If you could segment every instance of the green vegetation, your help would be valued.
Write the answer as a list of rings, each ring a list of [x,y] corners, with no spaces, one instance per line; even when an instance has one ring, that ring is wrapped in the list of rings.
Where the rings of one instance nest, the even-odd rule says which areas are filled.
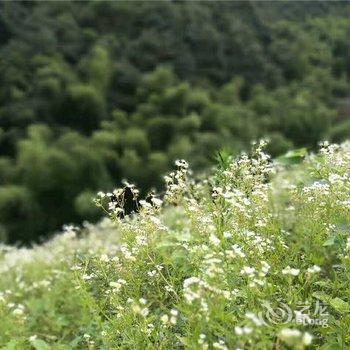
[[[194,169],[206,169],[211,165],[217,151],[222,148],[235,155],[248,147],[251,140],[266,136],[272,139],[268,150],[274,157],[290,149],[305,147],[313,149],[321,139],[341,141],[350,135],[345,99],[349,95],[350,57],[350,21],[350,5],[346,2],[201,2],[163,1],[153,2],[51,1],[47,2],[1,2],[0,10],[0,237],[8,243],[37,241],[59,229],[64,223],[96,220],[100,215],[91,202],[92,193],[117,187],[124,178],[135,182],[143,193],[153,187],[161,189],[161,178],[171,167],[175,159],[184,158],[190,161]],[[341,103],[343,113],[336,113]]]
[[[0,347],[5,350],[38,349],[210,349],[324,349],[347,349],[350,345],[350,239],[349,235],[350,213],[350,143],[345,143],[340,146],[324,144],[317,155],[308,155],[302,151],[290,153],[274,162],[263,152],[263,143],[259,143],[250,154],[233,159],[223,153],[218,169],[210,176],[200,181],[193,181],[186,162],[178,161],[176,171],[165,177],[167,191],[163,202],[156,196],[150,202],[140,201],[140,213],[122,220],[117,217],[122,209],[123,189],[112,193],[99,193],[97,204],[105,208],[110,217],[97,226],[87,225],[81,232],[69,226],[64,233],[33,249],[1,246],[0,267]]]

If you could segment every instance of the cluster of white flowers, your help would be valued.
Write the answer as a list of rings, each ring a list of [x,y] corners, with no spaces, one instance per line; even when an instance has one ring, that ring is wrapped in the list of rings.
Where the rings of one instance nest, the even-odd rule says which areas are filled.
[[[322,270],[321,269],[318,265],[314,265],[310,267],[307,270],[307,272],[312,273],[310,274],[318,273]]]
[[[188,190],[188,179],[189,168],[188,163],[184,160],[177,160],[175,163],[178,168],[177,170],[164,177],[166,183],[166,187],[165,200],[169,203],[178,203],[182,197],[184,193]]]
[[[126,281],[123,279],[118,279],[117,281],[113,281],[109,283],[109,286],[113,288],[112,291],[115,292],[119,292],[124,285],[126,285]]]
[[[201,347],[201,349],[206,350],[210,347],[209,346],[207,342],[206,341],[206,335],[203,333],[202,332],[199,336],[197,343],[198,341],[198,343]]]
[[[246,256],[246,255],[243,251],[242,247],[237,244],[235,244],[231,246],[231,249],[229,249],[225,250],[225,253],[228,258],[233,259],[238,257],[241,258],[245,258]]]
[[[231,291],[225,290],[212,286],[207,282],[197,277],[190,277],[184,281],[183,286],[183,291],[185,300],[190,304],[194,302],[195,300],[199,300],[201,304],[201,310],[207,312],[207,303],[205,299],[206,292],[211,293],[222,296],[228,300],[237,293],[237,290],[233,290]]]
[[[320,202],[319,205],[323,206],[326,204],[323,198],[328,197],[330,193],[330,185],[327,183],[323,183],[319,181],[315,181],[312,185],[308,186],[305,186],[303,189],[304,194],[308,196],[307,200],[310,202],[316,202],[316,201]],[[321,198],[321,203],[320,201]]]
[[[138,314],[143,317],[145,318],[147,317],[149,313],[149,308],[145,305],[147,305],[147,300],[144,298],[140,298],[137,302],[131,299],[128,299],[128,303],[132,304],[131,305],[131,307],[134,313]]]
[[[220,340],[216,342],[213,342],[213,348],[215,349],[224,350],[228,350],[228,348],[223,340]]]
[[[303,333],[299,330],[297,329],[283,328],[279,333],[279,338],[288,344],[288,345],[293,346],[302,345],[307,346],[311,344],[313,338],[311,334],[307,332]]]
[[[22,317],[24,315],[25,311],[25,306],[22,304],[9,303],[7,306],[12,309],[13,316],[14,315],[20,317]]]
[[[244,266],[241,271],[240,270],[241,275],[246,275],[249,279],[249,284],[248,282],[249,287],[251,287],[260,286],[260,287],[265,285],[265,282],[264,277],[266,276],[270,269],[270,265],[265,261],[261,261],[261,270],[257,272],[256,268],[248,266]]]
[[[179,312],[175,309],[171,309],[169,314],[163,314],[160,318],[161,321],[164,326],[175,325],[176,325]]]
[[[261,234],[254,232],[250,230],[244,230],[243,232],[239,233],[242,238],[247,242],[247,244],[250,248],[250,249],[254,248],[254,254],[259,253],[257,254],[261,255],[265,252],[274,250],[275,248],[270,238],[266,237],[265,237]]]
[[[155,277],[159,276],[159,275],[161,271],[164,267],[160,265],[156,265],[154,266],[155,268],[149,271],[147,271],[147,275],[151,278],[155,278]]]
[[[138,252],[137,251],[136,247],[132,247],[131,251],[129,248],[129,247],[123,244],[120,246],[120,250],[125,260],[131,261],[135,261],[136,259],[135,255],[134,253]]]
[[[234,330],[236,335],[240,336],[244,335],[248,335],[252,333],[253,332],[253,328],[251,327],[246,326],[242,327],[238,326],[235,326]]]
[[[288,266],[282,270],[282,274],[286,275],[297,276],[299,275],[300,271],[300,269],[289,267],[291,266]]]

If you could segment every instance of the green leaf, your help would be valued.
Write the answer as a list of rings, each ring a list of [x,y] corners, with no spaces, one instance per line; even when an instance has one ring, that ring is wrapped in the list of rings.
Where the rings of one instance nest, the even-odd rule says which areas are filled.
[[[350,312],[350,304],[341,299],[337,297],[329,301],[329,304],[337,311],[340,313],[346,313]]]
[[[171,255],[171,259],[174,265],[182,266],[183,265],[186,260],[187,262],[188,257],[188,253],[184,250],[175,250]]]
[[[74,347],[78,346],[79,343],[82,339],[82,337],[76,337],[76,338],[72,340],[69,344],[72,348],[76,348]]]
[[[183,336],[176,335],[176,336],[178,339],[182,344],[182,345],[186,346],[190,346],[190,343],[188,339],[185,338],[187,337],[181,337]]]
[[[329,343],[328,341],[327,343],[322,345],[319,349],[320,350],[339,350],[339,343],[335,342]]]
[[[221,150],[217,152],[216,158],[217,162],[219,165],[223,170],[227,170],[231,162],[232,154],[228,149],[221,149]]]
[[[334,246],[336,248],[340,248],[342,244],[342,240],[340,236],[339,238],[339,235],[334,235],[330,237],[323,243],[323,247],[329,247]]]
[[[19,345],[18,341],[16,340],[11,340],[11,341],[7,343],[4,347],[1,348],[1,350],[14,350],[18,349],[17,345]]]
[[[302,148],[298,149],[289,151],[285,154],[277,158],[277,160],[278,162],[286,165],[297,164],[301,163],[306,155],[307,153],[307,149],[305,148]]]
[[[331,298],[330,296],[323,292],[314,292],[312,295],[316,298],[320,300],[329,304],[337,311],[341,313],[346,313],[350,312],[350,304],[341,299],[337,297],[335,298]]]
[[[328,238],[323,244],[324,247],[329,246],[331,246],[335,244],[335,242],[336,236],[331,236],[333,237]]]
[[[38,339],[34,339],[36,340],[31,341],[32,346],[37,350],[50,350],[51,348],[44,340]]]
[[[331,288],[332,286],[331,282],[328,280],[323,280],[319,281],[316,281],[314,284],[324,288]]]
[[[315,298],[328,303],[331,298],[330,296],[323,292],[317,291],[312,294]]]

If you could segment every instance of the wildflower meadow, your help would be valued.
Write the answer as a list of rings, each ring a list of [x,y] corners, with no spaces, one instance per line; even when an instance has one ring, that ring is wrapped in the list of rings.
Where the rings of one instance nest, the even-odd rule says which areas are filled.
[[[253,145],[252,150],[235,158],[223,153],[218,158],[218,165],[211,173],[204,175],[193,173],[185,160],[176,161],[176,170],[165,177],[166,191],[161,195],[153,194],[145,201],[131,183],[110,193],[98,192],[94,203],[106,214],[106,218],[96,225],[86,223],[80,228],[66,225],[64,232],[43,244],[29,248],[2,245],[0,249],[0,348],[4,350],[27,349],[45,350],[50,349],[207,349],[237,350],[326,349],[350,349],[350,143],[336,144],[323,143],[317,153],[291,152],[274,160],[264,151],[265,141]],[[126,213],[125,208],[125,188],[131,192],[136,213]]]

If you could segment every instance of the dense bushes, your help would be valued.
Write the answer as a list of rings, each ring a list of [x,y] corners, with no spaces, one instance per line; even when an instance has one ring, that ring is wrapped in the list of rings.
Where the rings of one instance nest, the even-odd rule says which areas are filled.
[[[192,3],[175,1],[130,3],[124,2],[26,2],[2,2],[0,16],[0,185],[22,188],[31,204],[27,207],[28,213],[18,221],[13,211],[13,226],[10,216],[0,222],[9,242],[33,240],[53,232],[66,222],[79,222],[87,214],[91,219],[96,217],[90,206],[88,193],[115,185],[125,178],[135,181],[144,192],[151,187],[161,187],[160,177],[178,156],[190,160],[195,169],[207,168],[220,148],[235,154],[248,146],[250,141],[263,135],[271,138],[270,150],[275,157],[288,149],[303,147],[314,148],[319,140],[330,137],[338,141],[348,138],[347,115],[335,119],[338,103],[349,94],[350,25],[347,18],[350,8],[347,3],[290,3],[224,2]],[[29,226],[26,217],[36,217],[37,226]],[[5,202],[13,194],[0,194]]]

